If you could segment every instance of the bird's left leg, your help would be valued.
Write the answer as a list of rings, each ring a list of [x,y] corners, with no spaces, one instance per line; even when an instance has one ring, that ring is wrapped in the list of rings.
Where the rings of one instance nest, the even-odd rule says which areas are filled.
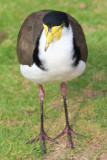
[[[82,136],[78,134],[71,129],[69,123],[68,117],[68,113],[66,99],[66,91],[67,91],[66,87],[66,83],[64,81],[61,85],[61,91],[63,96],[64,104],[65,113],[66,125],[64,129],[55,139],[56,139],[64,135],[65,134],[67,134],[69,143],[71,148],[73,149],[73,145],[71,137],[71,134],[78,136]]]

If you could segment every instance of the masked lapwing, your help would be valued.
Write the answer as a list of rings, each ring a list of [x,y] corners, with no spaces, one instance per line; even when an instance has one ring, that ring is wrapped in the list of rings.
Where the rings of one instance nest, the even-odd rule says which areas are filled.
[[[21,72],[24,77],[38,84],[39,88],[39,94],[41,109],[41,128],[40,133],[38,137],[28,142],[31,143],[37,140],[41,139],[42,143],[43,152],[46,153],[45,140],[46,139],[52,142],[66,133],[67,134],[69,143],[71,148],[73,148],[73,142],[72,144],[71,134],[79,136],[79,134],[75,133],[70,127],[68,117],[68,113],[66,99],[66,82],[71,80],[79,76],[84,72],[86,65],[87,57],[88,53],[87,46],[84,34],[82,29],[79,23],[72,17],[66,13],[58,11],[48,10],[42,10],[44,11],[35,12],[28,16],[22,25],[18,35],[17,48],[17,53]],[[61,81],[61,92],[63,97],[64,103],[65,115],[66,125],[64,129],[56,138],[52,139],[46,135],[44,130],[43,119],[43,101],[45,94],[42,85],[43,84],[52,81]]]

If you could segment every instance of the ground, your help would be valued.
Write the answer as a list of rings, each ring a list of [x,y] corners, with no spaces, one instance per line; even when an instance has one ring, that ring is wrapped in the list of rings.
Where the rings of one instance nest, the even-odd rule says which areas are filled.
[[[107,76],[106,72],[107,58],[107,44],[106,46],[107,39],[106,35],[107,31],[106,27],[107,23],[106,19],[107,17],[107,4],[106,0],[99,1],[95,0],[91,1],[87,0],[82,1],[72,0],[58,0],[60,1],[52,0],[40,0],[18,0],[12,1],[2,0],[0,3],[0,75],[0,159],[3,160],[71,160],[107,160],[106,144],[107,140],[106,121],[107,90]],[[44,156],[43,154],[41,144],[39,141],[28,145],[25,143],[32,138],[38,136],[40,129],[40,107],[38,95],[38,86],[23,78],[20,72],[16,52],[17,36],[21,25],[25,18],[31,13],[42,9],[51,9],[64,11],[72,15],[82,26],[85,33],[89,53],[86,70],[81,76],[74,80],[67,83],[67,100],[70,124],[73,130],[85,136],[85,138],[72,136],[72,139],[75,147],[73,151],[70,149],[68,144],[66,135],[58,140],[58,144],[54,143],[46,142],[47,152]],[[44,87],[46,94],[44,102],[44,124],[46,133],[53,138],[64,129],[65,123],[64,111],[62,97],[60,91],[60,83],[54,82],[56,83],[48,83],[44,85]]]

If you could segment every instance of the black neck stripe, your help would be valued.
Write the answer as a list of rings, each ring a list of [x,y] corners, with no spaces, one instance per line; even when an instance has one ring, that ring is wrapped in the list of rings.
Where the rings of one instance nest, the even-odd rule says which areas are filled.
[[[81,58],[80,50],[78,46],[76,45],[75,38],[73,37],[74,51],[73,59],[75,59],[74,66],[77,66]]]
[[[33,61],[40,69],[45,70],[44,66],[43,66],[42,61],[39,59],[39,55],[38,54],[39,54],[39,49],[38,48],[39,46],[40,35],[39,38],[37,39],[37,41],[36,41],[36,46],[33,52]],[[41,34],[40,34],[41,35]]]

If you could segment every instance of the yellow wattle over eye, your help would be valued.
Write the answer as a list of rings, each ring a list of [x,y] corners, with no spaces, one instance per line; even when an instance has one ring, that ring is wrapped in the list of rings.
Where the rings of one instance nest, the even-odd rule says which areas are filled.
[[[47,37],[48,32],[48,28],[44,23],[43,26],[45,30],[45,34]]]
[[[62,25],[58,26],[56,26],[52,27],[52,28],[51,32],[52,30],[51,35],[52,37],[56,37],[59,41],[60,40],[62,33],[62,29],[64,28],[65,24],[63,23]],[[46,37],[47,37],[49,33],[48,26],[44,24],[43,25],[45,32]]]
[[[61,31],[61,26],[56,26],[52,27],[52,34],[59,40],[61,37],[62,32]]]
[[[61,26],[61,29],[63,29],[65,25],[65,24],[64,22]]]
[[[58,26],[56,26],[52,27],[52,35],[53,33],[58,40],[61,38],[62,32],[61,30],[64,28],[65,24],[63,23],[62,25]]]

